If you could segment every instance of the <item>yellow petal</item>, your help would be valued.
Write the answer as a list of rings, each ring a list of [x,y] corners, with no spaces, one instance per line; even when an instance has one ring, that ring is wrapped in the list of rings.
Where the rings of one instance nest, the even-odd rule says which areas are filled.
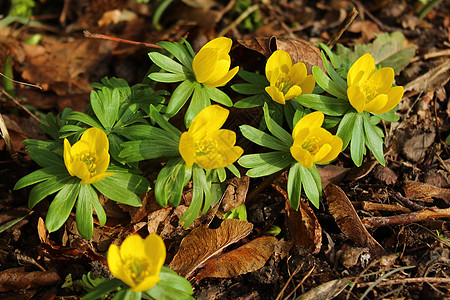
[[[285,98],[286,100],[290,100],[302,94],[302,90],[300,86],[295,85],[291,87],[290,87],[287,93],[285,94]]]
[[[95,183],[103,179],[104,178],[114,175],[116,173],[107,172],[109,173],[102,173],[86,179],[81,181],[80,183],[83,184],[90,184]]]
[[[269,58],[267,61],[265,70],[266,72],[266,76],[269,81],[271,83],[276,81],[275,74],[277,78],[278,76],[280,72],[288,74],[292,66],[292,61],[290,56],[287,52],[280,50],[276,50]],[[274,71],[278,69],[281,71]]]
[[[386,94],[382,94],[375,97],[375,98],[368,103],[366,105],[364,109],[366,111],[371,112],[375,114],[380,114],[385,112],[384,109],[388,101],[388,95]]]
[[[384,108],[383,109],[384,112],[381,113],[383,113],[387,112],[391,110],[400,102],[402,98],[404,93],[404,89],[403,86],[397,86],[392,88],[391,88],[387,95],[388,95],[388,100]]]
[[[113,276],[121,280],[131,287],[133,287],[135,284],[130,275],[124,267],[124,263],[120,255],[120,251],[118,246],[114,244],[111,244],[108,251],[107,256],[108,266]]]
[[[194,147],[194,141],[189,133],[190,132],[185,132],[181,135],[179,145],[179,152],[188,167],[192,167],[194,163],[195,152]]]
[[[105,148],[102,152],[98,153],[97,152],[97,157],[95,161],[96,166],[95,169],[95,170],[97,174],[102,173],[104,173],[107,169],[109,165],[110,161],[110,156],[108,152],[107,152]]]
[[[91,146],[93,146],[90,142],[81,139],[73,145],[71,149],[71,153],[73,157],[78,156],[76,155],[81,155],[85,154],[90,153],[93,147]]]
[[[367,82],[368,86],[374,87],[373,90],[378,94],[384,94],[388,93],[391,88],[394,81],[394,75],[395,77],[394,71],[393,69],[389,67],[385,67],[375,72],[370,78]]]
[[[157,275],[155,276],[150,276],[146,277],[140,282],[135,286],[130,289],[134,292],[145,291],[146,291],[150,289],[154,286],[160,281],[160,277]]]
[[[223,149],[218,149],[217,152],[206,155],[198,156],[195,159],[195,163],[200,167],[204,169],[214,169],[226,167],[236,161],[243,153],[243,149],[239,146],[235,146],[230,148],[230,147]]]
[[[232,44],[232,40],[226,37],[219,37],[210,41],[204,45],[201,49],[208,48],[215,48],[222,49],[220,50],[227,53],[230,52]]]
[[[363,112],[365,107],[365,97],[363,93],[361,91],[359,86],[355,85],[356,86],[351,86],[347,89],[347,93],[349,100],[350,103],[357,111],[359,113]]]
[[[211,48],[202,48],[193,59],[192,67],[197,81],[201,83],[205,82],[213,75],[215,66],[219,56],[217,49]]]
[[[293,130],[292,136],[295,137],[302,128],[308,128],[309,130],[313,130],[314,128],[318,128],[322,126],[324,119],[324,115],[321,111],[316,111],[305,116],[301,119],[298,121]]]
[[[90,173],[86,165],[82,161],[76,160],[72,162],[71,166],[71,170],[73,173],[72,177],[73,176],[75,176],[81,179],[83,180],[81,181],[87,182],[90,178]]]
[[[333,160],[338,156],[341,151],[343,146],[343,142],[341,138],[333,135],[328,143],[331,147],[331,149],[326,156],[322,158],[323,159],[316,161],[319,163],[324,163],[329,162]]]
[[[368,53],[367,53],[362,56],[353,64],[348,73],[347,78],[347,82],[349,87],[353,85],[359,84],[359,83],[367,80],[371,76],[375,69],[375,61],[373,57]]]
[[[91,148],[88,150],[97,153],[101,153],[105,148],[108,153],[109,149],[109,142],[107,136],[104,132],[104,131],[100,129],[95,127],[91,127],[85,131],[79,141],[83,141],[87,143]]]
[[[208,135],[220,129],[225,122],[229,114],[228,110],[218,105],[210,105],[201,110],[194,119],[191,124],[188,130],[192,137],[194,141],[198,141],[202,139]]]
[[[284,105],[285,103],[285,99],[284,94],[280,91],[274,86],[267,86],[269,87],[265,87],[265,90],[274,101],[276,102]]]
[[[310,94],[313,92],[315,85],[315,80],[313,75],[307,75],[307,76],[303,82],[299,85],[302,89],[302,94]]]
[[[209,80],[204,81],[203,83],[208,86],[210,86],[215,83],[217,82],[227,75],[228,72],[231,64],[231,61],[228,55],[226,53],[227,59],[220,59],[216,61],[214,65],[211,65],[212,72],[208,79]]]
[[[313,157],[313,161],[316,162],[323,160],[323,158],[327,156],[332,149],[331,145],[327,144],[325,144],[321,146],[319,150]]]
[[[290,149],[291,154],[293,158],[299,162],[303,167],[308,168],[312,167],[313,166],[313,162],[311,154],[306,150],[300,147],[296,147],[292,146]]]
[[[290,79],[291,84],[296,85],[300,85],[303,83],[307,76],[307,70],[305,64],[301,62],[297,62],[299,63],[294,64],[290,70],[288,74],[288,78]]]
[[[71,176],[74,176],[72,169],[72,163],[73,159],[71,153],[71,146],[69,141],[68,141],[66,137],[64,140],[64,147],[63,154],[65,165],[68,171]]]
[[[144,249],[148,259],[151,261],[151,265],[153,266],[151,274],[158,275],[165,261],[166,255],[166,248],[163,239],[159,235],[155,234],[150,234],[145,238],[144,243]]]
[[[297,127],[297,130],[293,131],[293,135],[294,141],[293,145],[296,145],[300,147],[302,146],[308,136],[310,131],[309,128],[303,128]],[[294,134],[295,132],[295,136]]]
[[[146,258],[146,253],[144,247],[144,241],[138,234],[134,234],[126,237],[126,238],[122,243],[121,247],[120,248],[120,255],[123,261],[134,260],[137,258],[141,259]]]
[[[235,67],[226,74],[225,76],[214,82],[211,82],[205,83],[206,86],[211,88],[218,87],[222,86],[229,82],[237,73],[239,71],[239,67]]]

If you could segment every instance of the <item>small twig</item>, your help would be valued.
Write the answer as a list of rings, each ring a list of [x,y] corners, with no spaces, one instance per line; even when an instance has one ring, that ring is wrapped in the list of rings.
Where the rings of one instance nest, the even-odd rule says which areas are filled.
[[[37,85],[23,82],[15,80],[11,78],[0,72],[0,75],[9,80],[15,83],[20,84],[31,87],[37,88],[42,90],[42,87],[41,87]]]
[[[18,106],[26,112],[34,119],[40,124],[42,124],[42,121],[30,111],[16,99],[13,97],[3,89],[1,89],[1,93],[5,95],[5,96],[11,100]]]
[[[102,39],[116,42],[129,44],[153,48],[163,49],[162,47],[155,44],[142,42],[138,42],[120,38],[105,35],[101,34],[92,33],[86,30],[83,32],[85,37],[90,38]]]
[[[218,37],[221,37],[225,35],[228,31],[232,30],[232,28],[237,27],[242,21],[259,8],[259,6],[260,5],[256,4],[249,7],[235,20],[219,32]]]
[[[290,276],[286,283],[284,285],[282,289],[279,293],[276,299],[274,300],[280,300],[284,292],[291,281],[296,274],[300,271],[303,266],[303,262],[300,266],[298,266]]]
[[[10,154],[10,155],[14,162],[20,164],[20,161],[19,161],[17,152],[14,149],[12,143],[11,138],[8,131],[6,124],[0,112],[0,134],[5,141],[5,143],[7,150]]]
[[[450,284],[450,278],[446,278],[426,277],[417,277],[419,278],[414,278],[394,279],[390,280],[382,281],[377,284],[377,286],[382,286],[400,284],[417,283],[421,283],[425,282],[430,283],[443,283]],[[358,283],[358,287],[365,287],[370,286],[376,282],[365,282],[363,283]]]
[[[296,291],[306,280],[312,273],[314,271],[315,267],[315,264],[310,270],[297,285],[291,293],[287,295],[285,299],[289,299]]]
[[[331,50],[337,42],[341,36],[347,29],[356,17],[358,14],[358,12],[355,7],[353,7],[344,20],[339,26],[338,28],[332,36],[327,43],[327,45]]]
[[[413,211],[419,211],[425,208],[424,206],[418,204],[413,202],[407,198],[403,196],[398,192],[394,192],[393,194],[396,199],[401,202],[407,207]]]
[[[398,212],[409,213],[412,211],[411,210],[403,206],[397,204],[393,205],[389,204],[377,203],[365,201],[363,201],[362,204],[363,209],[367,211],[372,211],[379,210],[383,211]]]

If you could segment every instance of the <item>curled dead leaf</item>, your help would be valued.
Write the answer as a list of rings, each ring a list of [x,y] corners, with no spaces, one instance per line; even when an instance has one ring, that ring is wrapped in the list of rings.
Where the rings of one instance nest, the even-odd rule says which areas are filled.
[[[0,272],[0,291],[4,292],[7,291],[36,288],[44,286],[48,286],[57,284],[61,279],[56,272],[44,271],[29,272],[25,272],[17,269],[10,269]]]
[[[450,204],[450,189],[446,188],[441,188],[425,183],[413,181],[405,181],[404,187],[403,187],[406,197],[416,200],[427,200],[433,198],[438,198],[444,200],[448,204]]]
[[[221,251],[227,246],[236,242],[248,235],[254,227],[251,223],[244,221],[232,219],[227,219],[222,222],[220,227],[216,229],[212,229],[204,227],[200,227],[195,229],[182,240],[179,250],[168,267],[177,272],[180,276],[188,277],[207,260]]]
[[[232,251],[210,259],[205,263],[204,268],[201,269],[195,278],[198,282],[203,279],[212,277],[217,278],[231,278],[243,274],[255,271],[263,267],[274,251],[278,242],[277,238],[269,236],[264,236],[256,239]]]

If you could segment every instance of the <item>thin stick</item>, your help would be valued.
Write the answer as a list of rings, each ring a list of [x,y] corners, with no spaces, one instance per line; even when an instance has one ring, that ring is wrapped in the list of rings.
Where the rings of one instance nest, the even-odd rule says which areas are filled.
[[[285,299],[289,299],[296,291],[306,280],[312,273],[314,271],[315,267],[315,264],[310,270],[297,285],[291,293],[287,295]]]
[[[0,115],[0,134],[5,141],[5,143],[7,150],[10,154],[10,155],[14,162],[20,164],[20,161],[19,161],[17,152],[14,149],[12,143],[11,138],[8,131],[6,124],[1,114]]]
[[[398,284],[417,283],[421,283],[425,282],[430,283],[443,283],[450,284],[450,278],[446,278],[426,277],[417,277],[419,278],[414,278],[394,279],[390,280],[382,281],[377,284],[377,286],[394,285]],[[373,285],[376,282],[367,282],[363,283],[357,283],[358,287],[365,287]]]
[[[219,32],[218,37],[222,37],[223,36],[229,31],[233,28],[240,24],[244,19],[248,17],[248,16],[259,8],[259,6],[260,5],[256,4],[249,7],[235,20],[234,21]]]
[[[280,300],[286,289],[288,285],[296,274],[300,271],[303,266],[303,262],[301,265],[297,267],[284,285],[282,289],[279,293],[276,299],[274,300]]]
[[[37,85],[23,82],[15,80],[11,78],[0,72],[0,75],[9,80],[15,83],[20,84],[31,87],[37,88],[42,90],[42,87],[41,87]]]
[[[3,89],[1,89],[1,93],[5,95],[5,96],[11,100],[18,106],[26,112],[34,119],[39,123],[42,124],[43,122],[30,111],[24,106],[16,99],[13,97]]]
[[[356,17],[358,14],[358,12],[354,6],[340,25],[336,31],[327,43],[327,45],[331,50],[337,42],[341,36],[347,29]]]
[[[155,44],[142,42],[138,42],[124,39],[105,35],[101,34],[92,33],[86,30],[83,32],[85,37],[90,38],[102,39],[116,42],[129,44],[153,48],[163,49],[162,47]]]

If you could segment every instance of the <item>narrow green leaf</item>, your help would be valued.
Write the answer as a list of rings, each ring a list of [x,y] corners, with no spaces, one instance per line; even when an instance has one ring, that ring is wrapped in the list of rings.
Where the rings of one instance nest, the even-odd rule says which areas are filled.
[[[246,81],[256,85],[268,86],[270,84],[266,77],[263,75],[258,74],[246,71],[242,69],[241,69],[238,71],[238,75],[243,79]]]
[[[302,180],[303,188],[307,197],[313,205],[317,208],[319,208],[320,196],[316,182],[308,169],[300,165],[300,171]]]
[[[27,151],[29,152],[29,156],[40,166],[45,168],[46,167],[58,165],[62,168],[65,168],[63,160],[63,158],[59,155],[54,152],[42,149],[38,149],[33,147],[27,147]]]
[[[213,88],[207,87],[205,86],[204,88],[210,99],[216,102],[225,106],[229,107],[233,106],[233,103],[230,97],[225,93],[219,89],[217,88]]]
[[[375,128],[373,128],[377,126],[372,125],[370,122],[369,115],[365,113],[363,114],[365,138],[365,143],[371,152],[372,152],[379,163],[384,166],[385,165],[385,161],[383,147],[383,140],[378,134]]]
[[[239,108],[252,108],[261,106],[268,100],[267,96],[264,95],[266,94],[257,94],[259,95],[254,95],[240,100],[235,103],[234,102],[234,107]]]
[[[365,137],[363,125],[363,119],[362,114],[357,113],[355,118],[350,145],[350,151],[352,159],[356,166],[361,166],[365,150]]]
[[[186,73],[187,70],[181,64],[166,56],[158,52],[151,52],[148,54],[151,60],[162,69],[172,73]]]
[[[389,111],[383,114],[376,114],[374,115],[386,121],[391,122],[397,122],[400,118],[400,116],[396,114],[397,108],[398,110],[398,104],[396,107]]]
[[[327,115],[334,116],[340,116],[347,112],[351,107],[347,99],[343,99],[314,94],[303,94],[295,98],[299,103],[305,107],[320,111]]]
[[[115,181],[111,179],[112,176],[103,179],[97,182],[92,184],[98,191],[108,198],[112,200],[120,203],[129,205],[134,207],[138,207],[142,205],[140,198],[134,193],[130,191],[124,187],[117,185]]]
[[[69,216],[71,212],[76,200],[79,193],[81,184],[77,183],[69,183],[64,186],[56,195],[54,199],[51,203],[48,210],[46,215],[45,224],[49,232],[53,232],[57,230],[65,223]]]
[[[159,72],[155,73],[151,73],[149,76],[149,78],[155,81],[165,83],[173,83],[182,81],[186,80],[186,75],[182,73],[170,73]]]
[[[2,233],[9,228],[10,228],[16,224],[23,220],[29,216],[34,212],[32,211],[30,211],[30,212],[22,216],[9,221],[0,226],[0,234]]]
[[[84,113],[75,111],[73,111],[67,116],[66,116],[65,120],[69,120],[78,121],[83,123],[92,127],[96,127],[97,128],[102,129],[102,125],[95,120],[90,116]]]
[[[231,165],[227,166],[227,169],[232,172],[233,175],[239,178],[241,178],[240,172],[239,171],[235,165],[233,164],[229,164]]]
[[[261,146],[269,148],[275,150],[285,151],[289,151],[289,147],[288,147],[282,143],[279,139],[277,139],[270,135],[260,130],[248,125],[244,125],[240,126],[240,128],[242,135],[245,137],[249,140]]]
[[[78,195],[78,199],[76,209],[76,220],[77,228],[80,234],[83,238],[88,240],[92,237],[93,231],[93,207],[92,202],[93,204],[95,198],[98,198],[97,195],[90,185],[86,184],[80,184],[80,189]]]
[[[247,171],[246,175],[250,177],[260,177],[270,175],[286,168],[289,164],[293,162],[293,159],[290,153],[278,151],[273,152],[263,153],[245,155],[238,160],[238,163],[242,166],[246,168],[251,168]]]
[[[161,136],[161,140],[157,141],[153,140],[144,140],[132,141],[126,142],[122,144],[123,150],[120,152],[119,157],[124,159],[128,162],[136,162],[144,160],[157,158],[164,157],[174,157],[179,156],[178,143],[174,142],[173,140],[166,136]]]
[[[109,131],[117,120],[118,116],[119,104],[120,106],[119,90],[115,89],[111,91],[109,88],[105,87],[101,89],[103,90],[91,91],[90,98],[90,103],[95,114],[105,129]]]
[[[346,98],[348,85],[346,81],[337,73],[328,61],[323,51],[321,51],[322,55],[322,60],[324,64],[324,66],[327,72],[335,83],[337,88],[340,92],[342,94],[346,96],[343,98]]]
[[[124,283],[118,279],[114,278],[112,279],[104,282],[97,286],[87,294],[80,299],[85,300],[96,300],[103,297],[105,295],[106,295],[115,290],[121,286],[125,284]]]
[[[114,127],[124,126],[129,125],[129,121],[133,120],[133,116],[134,118],[138,112],[139,108],[139,104],[135,103],[131,104],[126,104],[125,109],[121,109],[119,112],[119,118],[115,124],[114,123]]]
[[[211,105],[210,99],[205,87],[203,85],[197,84],[196,83],[195,88],[192,97],[192,99],[186,112],[184,118],[186,128],[189,128],[190,125],[193,120],[198,113],[206,107]]]
[[[342,92],[342,89],[333,81],[325,74],[321,68],[317,66],[313,66],[312,71],[314,78],[319,86],[330,94],[338,98],[346,99],[347,98],[347,94]]]
[[[312,165],[314,166],[310,168],[308,168],[308,170],[312,176],[315,182],[318,189],[320,199],[322,199],[322,183],[321,176],[318,170],[316,165]]]
[[[217,177],[219,181],[220,182],[224,182],[226,179],[226,173],[225,168],[217,168],[219,169],[215,169],[216,174],[217,172]]]
[[[137,194],[143,194],[149,191],[150,189],[150,183],[142,176],[130,173],[122,172],[116,172],[115,174],[109,177],[108,178],[117,185],[121,186]]]
[[[179,111],[185,104],[191,96],[194,90],[195,86],[193,82],[189,80],[185,80],[175,89],[171,97],[166,110],[166,114],[168,117],[172,117],[178,113]]]
[[[63,188],[67,184],[73,184],[78,181],[81,181],[77,178],[72,177],[68,175],[67,176],[53,177],[47,180],[36,185],[30,192],[28,201],[28,205],[30,209],[31,209],[44,198],[52,194],[57,192]]]
[[[166,133],[163,129],[149,125],[131,125],[133,126],[121,127],[115,127],[112,132],[126,137],[131,140],[136,140],[140,139],[144,140],[149,139],[157,140],[160,137],[166,135]]]
[[[248,95],[253,95],[260,94],[265,92],[265,86],[246,83],[238,83],[240,84],[235,84],[231,86],[231,89],[241,94]]]
[[[183,188],[185,184],[185,178],[187,174],[191,178],[191,169],[186,167],[183,159],[180,157],[178,158],[174,158],[169,160],[166,165],[162,168],[158,175],[155,185],[154,191],[156,200],[161,206],[166,207],[170,200],[170,205],[174,206],[174,207],[178,206],[181,200]]]
[[[54,166],[49,166],[42,169],[37,170],[23,177],[15,184],[14,189],[15,190],[17,190],[36,183],[49,179],[53,177],[59,177],[63,176],[68,175],[68,173],[66,169],[61,167],[61,165],[52,165]]]
[[[351,111],[346,113],[340,122],[336,135],[340,137],[343,141],[343,146],[342,150],[346,149],[349,143],[353,133],[353,129],[358,113],[355,111]]]
[[[291,147],[293,143],[293,139],[291,134],[290,134],[286,131],[271,118],[267,104],[266,102],[263,109],[264,111],[264,116],[267,127],[270,132],[283,143],[286,147],[290,148]]]
[[[188,209],[185,213],[180,220],[180,222],[185,222],[183,226],[185,228],[189,227],[195,220],[199,214],[203,203],[204,195],[204,191],[202,187],[201,183],[204,179],[205,174],[203,169],[199,168],[198,166],[194,165],[193,170],[193,189],[192,200]]]
[[[296,162],[291,165],[288,174],[287,187],[287,191],[290,203],[293,209],[298,210],[299,206],[299,203],[301,199],[302,182],[302,178],[300,170],[301,165],[297,162]]]
[[[156,108],[152,105],[150,107],[150,116],[160,127],[166,131],[168,135],[172,137],[172,140],[178,144],[179,143],[179,139],[182,133],[178,129],[163,118]]]
[[[69,125],[63,125],[59,131],[60,132],[72,132],[83,131],[87,129],[79,126],[73,125],[67,124]]]
[[[157,44],[162,47],[177,58],[186,68],[190,70],[192,69],[192,65],[193,57],[192,55],[187,48],[188,47],[181,44],[173,42],[161,41],[163,42],[158,42]]]

